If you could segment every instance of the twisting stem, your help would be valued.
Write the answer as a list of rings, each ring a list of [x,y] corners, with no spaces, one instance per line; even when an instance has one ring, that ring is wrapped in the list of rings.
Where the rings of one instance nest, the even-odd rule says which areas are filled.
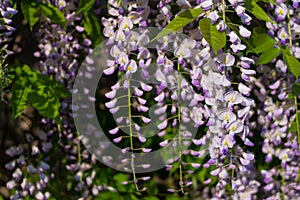
[[[181,145],[182,139],[180,129],[180,125],[179,126],[178,131],[179,139],[178,137],[179,153],[179,165],[180,187],[181,192],[184,193],[183,181],[182,170],[182,162],[181,164],[182,158],[182,152]],[[181,110],[180,103],[179,98],[180,100],[180,96],[181,90],[180,92],[181,82],[181,76],[179,75],[178,77],[177,88],[177,92],[178,110],[178,116],[177,114],[178,120],[178,124],[180,124],[180,119],[181,121]],[[177,67],[178,73],[180,72],[180,65],[178,61]]]
[[[133,177],[133,182],[137,191],[139,191],[138,185],[137,184],[137,180],[135,170],[134,155],[133,148],[134,150],[133,140],[133,136],[132,123],[131,104],[131,100],[130,77],[128,80],[128,93],[127,97],[128,103],[128,111],[129,125],[129,129],[130,135],[129,133],[130,139],[130,146],[132,154],[131,155],[131,165]]]

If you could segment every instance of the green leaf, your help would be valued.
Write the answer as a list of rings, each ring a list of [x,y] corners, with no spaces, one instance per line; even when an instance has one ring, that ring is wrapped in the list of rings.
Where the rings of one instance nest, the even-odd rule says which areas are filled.
[[[290,127],[288,128],[288,132],[297,132],[298,129],[296,120],[292,122]],[[299,114],[298,116],[300,117]]]
[[[185,26],[193,21],[203,12],[201,8],[193,8],[195,9],[190,9],[183,12],[178,15],[162,30],[152,41],[153,41],[159,38],[167,35],[173,32],[179,31],[181,29]]]
[[[261,1],[266,3],[270,3],[274,5],[276,5],[276,2],[273,0],[256,0],[256,2],[257,2]]]
[[[294,96],[298,96],[299,93],[300,95],[300,83],[297,83],[293,85],[293,88],[290,94],[293,96],[294,99]]]
[[[141,199],[143,200],[158,200],[160,199],[154,196],[149,196],[151,197],[145,197]]]
[[[257,54],[267,51],[275,46],[275,40],[267,34],[265,29],[261,27],[258,27],[253,29],[250,40],[245,41],[243,40],[247,45],[247,54],[251,52]],[[249,48],[249,46],[251,43],[251,48]]]
[[[29,0],[22,0],[21,3],[21,9],[25,19],[29,22],[30,30],[32,30],[33,26],[38,22],[41,15],[43,15],[51,20],[52,23],[58,24],[65,28],[66,24],[66,20],[64,14],[56,7],[49,3],[36,3],[35,1]]]
[[[88,11],[93,7],[95,0],[80,0],[79,6],[78,9],[77,14],[79,14],[84,11]]]
[[[12,95],[11,99],[12,111],[12,118],[14,119],[21,115],[24,110],[25,109],[26,109],[28,105],[28,100],[27,102],[28,96],[28,92],[31,90],[27,89],[24,89],[24,83],[25,83],[26,86],[26,82],[24,82],[23,82],[20,78],[19,80],[15,81],[12,87]]]
[[[256,0],[245,0],[245,6],[246,10],[252,14],[257,18],[261,20],[264,20],[265,21],[274,23],[266,13],[255,1]]]
[[[87,34],[91,40],[94,47],[101,43],[103,39],[100,23],[100,22],[96,16],[92,11],[88,12],[84,12],[83,19],[82,24],[83,22],[83,27],[84,27]]]
[[[246,53],[253,52],[257,54],[261,53],[265,51],[267,51],[275,46],[275,42],[273,38],[271,38],[268,34],[264,33],[258,33],[254,31],[252,34],[251,39],[250,37],[250,42],[254,48],[255,49],[249,49]]]
[[[291,54],[289,51],[290,50],[281,49],[281,51],[283,55],[283,59],[289,70],[297,79],[300,75],[300,62],[292,55]]]
[[[182,198],[181,197],[171,196],[169,197],[167,197],[166,200],[182,200]]]
[[[199,26],[204,38],[211,46],[214,50],[215,52],[219,50],[225,46],[226,44],[226,34],[227,33],[218,31],[216,25],[212,25],[209,18],[206,18],[199,21]]]
[[[280,55],[281,51],[279,49],[275,48],[270,48],[272,49],[263,52],[259,57],[258,64],[265,64],[269,63],[274,59]]]
[[[38,4],[36,2],[29,0],[22,0],[21,3],[21,9],[25,19],[28,21],[31,32],[33,27],[36,23],[37,23],[39,19],[39,15]]]
[[[60,98],[65,98],[71,95],[66,88],[65,88],[59,83],[55,81],[26,65],[22,66],[11,69],[15,75],[16,80],[13,85],[12,90],[12,98],[11,102],[12,106],[13,118],[18,117],[29,104],[30,104],[39,111],[40,114],[46,117],[54,119],[57,123],[61,123],[59,112],[60,106]]]
[[[52,23],[58,24],[62,26],[62,27],[66,27],[66,20],[64,14],[56,7],[51,4],[47,3],[48,4],[40,3],[39,5],[39,9],[41,13],[42,14],[50,19]]]
[[[107,190],[103,191],[101,191],[97,197],[94,198],[97,200],[109,200],[120,199],[119,194],[116,192],[111,191]]]
[[[127,195],[122,195],[120,199],[123,200],[139,200],[135,195],[131,194],[125,194]]]

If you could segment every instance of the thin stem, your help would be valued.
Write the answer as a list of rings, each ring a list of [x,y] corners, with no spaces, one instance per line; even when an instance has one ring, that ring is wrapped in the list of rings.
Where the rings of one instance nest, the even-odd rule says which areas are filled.
[[[282,172],[281,177],[282,175],[281,184],[281,200],[285,200],[285,195],[284,188],[285,182],[284,177],[284,173],[285,171],[283,167],[281,167],[281,174]]]
[[[133,177],[133,181],[136,189],[138,192],[139,190],[137,183],[137,180],[135,170],[134,158],[133,151],[134,147],[133,142],[133,132],[132,125],[131,106],[131,96],[130,81],[130,77],[128,80],[128,93],[127,97],[128,103],[128,114],[129,122],[130,142],[130,146],[132,150],[131,161],[131,165]]]
[[[179,142],[179,164],[180,186],[180,190],[183,194],[184,192],[182,170],[182,153],[181,144],[182,140],[180,130],[180,126],[178,129],[179,134],[178,138]],[[177,96],[179,101],[180,98],[180,96],[181,90],[180,92],[181,84],[181,76],[178,76],[177,89]],[[180,103],[178,100],[178,116],[177,114],[178,119],[178,123],[180,123],[181,113]],[[177,68],[178,72],[180,72],[180,65],[178,61]]]
[[[291,31],[290,18],[290,13],[289,9],[287,13],[288,24],[288,28],[289,42],[289,46],[290,52],[292,55],[292,35]]]
[[[225,20],[226,14],[225,10],[226,6],[225,0],[222,0],[222,10],[223,14],[222,12],[222,17],[225,25],[226,22],[226,18]]]
[[[228,165],[232,167],[231,178],[232,181],[234,177],[234,167],[232,166],[233,162],[233,158],[232,160],[233,156],[233,152],[231,151],[233,151],[231,148],[230,153],[230,165]]]
[[[78,163],[80,166],[81,162],[81,150],[80,139],[78,131],[77,133],[78,137],[77,152],[78,156],[77,154],[78,158]]]

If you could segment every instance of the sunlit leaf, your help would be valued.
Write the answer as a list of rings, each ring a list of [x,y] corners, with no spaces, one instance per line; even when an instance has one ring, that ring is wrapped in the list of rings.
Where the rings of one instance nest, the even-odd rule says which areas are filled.
[[[23,0],[19,3],[21,3],[21,9],[25,19],[27,20],[29,24],[30,30],[32,30],[33,26],[38,22],[39,18],[39,13],[38,4],[36,2],[29,0]]]
[[[80,0],[80,1],[77,13],[78,14],[82,13],[84,11],[88,11],[93,7],[95,0]]]
[[[263,52],[259,57],[258,64],[265,64],[269,63],[273,60],[280,55],[281,51],[279,49],[275,48],[272,48],[268,50]]]
[[[58,24],[65,28],[66,24],[66,20],[64,14],[56,7],[49,3],[36,3],[35,1],[29,0],[22,0],[21,3],[21,9],[25,19],[27,20],[29,24],[30,30],[32,30],[33,26],[38,22],[41,15],[43,15],[51,20],[52,23]]]
[[[300,75],[300,63],[294,56],[290,54],[289,50],[282,49],[283,59],[289,70],[297,79]]]
[[[42,14],[50,19],[52,23],[58,24],[65,28],[66,25],[66,20],[64,14],[56,7],[51,4],[47,3],[48,4],[40,3],[39,5],[39,9],[41,13]]]
[[[227,33],[218,31],[216,25],[212,25],[209,18],[206,18],[199,21],[199,26],[204,38],[211,46],[214,50],[215,52],[219,50],[225,46],[226,44],[226,34]]]
[[[183,12],[178,15],[162,30],[153,40],[157,40],[156,39],[167,35],[173,32],[179,31],[181,29],[185,26],[193,21],[203,12],[201,8],[193,8],[195,9],[190,9]]]
[[[12,106],[13,118],[15,118],[22,114],[23,110],[30,104],[39,111],[40,114],[46,117],[53,119],[57,121],[57,123],[61,123],[60,115],[59,111],[60,107],[60,98],[65,98],[71,95],[66,88],[65,88],[59,83],[42,74],[38,71],[33,69],[26,65],[12,69],[15,74],[15,81],[12,88],[12,97],[11,102]]]
[[[84,27],[87,34],[91,40],[94,47],[101,43],[103,39],[100,23],[100,21],[93,12],[89,12],[85,11],[83,16],[83,20],[82,22]]]
[[[265,51],[269,50],[275,46],[275,42],[273,38],[272,38],[268,35],[265,33],[257,33],[257,35],[254,31],[251,36],[250,41],[253,46],[254,47],[253,52],[257,53],[261,53]],[[251,50],[247,51],[250,52],[251,52]]]
[[[245,6],[246,10],[252,14],[257,18],[261,20],[263,20],[269,22],[273,22],[263,9],[254,1],[256,0],[245,0]]]

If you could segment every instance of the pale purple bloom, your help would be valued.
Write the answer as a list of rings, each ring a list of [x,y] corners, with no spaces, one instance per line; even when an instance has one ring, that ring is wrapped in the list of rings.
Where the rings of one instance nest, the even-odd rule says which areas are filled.
[[[282,3],[278,5],[277,5],[275,9],[275,13],[277,16],[276,20],[279,21],[280,21],[284,20],[287,14],[288,10],[287,6],[283,3]]]
[[[241,16],[241,20],[243,24],[250,25],[252,19],[247,13],[243,13]]]
[[[278,60],[277,61],[275,65],[275,67],[285,73],[287,72],[287,65],[280,59]]]
[[[7,182],[6,185],[7,189],[10,190],[11,190],[16,187],[16,183],[15,180],[11,180]]]
[[[247,153],[243,152],[242,155],[246,160],[252,161],[254,159],[254,155],[251,153]]]
[[[251,34],[251,32],[249,30],[242,26],[239,26],[239,32],[242,37],[246,38],[250,38]]]
[[[118,143],[122,140],[122,136],[119,137],[112,140],[116,143]]]
[[[196,126],[200,126],[205,122],[201,119],[203,119],[203,117],[200,109],[196,107],[193,107],[192,114],[191,112],[191,117],[194,121]]]
[[[202,1],[202,3],[200,5],[201,8],[205,11],[209,10],[213,4],[212,0],[206,0]]]
[[[114,99],[110,101],[106,103],[105,102],[105,106],[109,109],[115,107],[117,102],[117,99]]]
[[[179,58],[179,59],[186,58],[190,57],[191,53],[191,50],[185,47],[181,46],[179,46],[179,47],[175,49],[175,56]]]
[[[126,30],[131,29],[133,28],[133,24],[131,19],[128,17],[124,17],[120,20],[122,21],[119,23],[119,29],[122,30]]]
[[[141,97],[136,98],[138,99],[138,102],[142,105],[144,105],[148,102],[146,100],[141,98]]]
[[[125,33],[121,30],[117,30],[114,35],[114,37],[115,41],[120,42],[122,42],[126,40],[126,38]]]
[[[191,166],[195,168],[199,168],[201,165],[198,163],[191,163]]]
[[[76,26],[75,29],[79,32],[83,32],[84,31],[84,27],[80,26]]]
[[[108,68],[107,68],[102,72],[106,75],[110,75],[114,73],[115,69],[115,67],[110,67]]]
[[[141,88],[145,91],[151,91],[153,87],[144,83],[141,83]]]
[[[142,112],[146,112],[150,109],[147,107],[142,105],[138,105],[137,108],[138,111]]]
[[[146,138],[142,136],[139,136],[138,138],[140,142],[145,143],[146,142]]]
[[[213,176],[216,176],[220,173],[221,169],[219,168],[218,168],[214,170],[209,173]]]
[[[111,90],[111,91],[106,93],[105,95],[106,97],[111,99],[115,97],[116,95],[116,90]]]
[[[228,122],[231,122],[236,120],[236,116],[233,112],[228,109],[223,109],[225,110],[221,110],[217,112],[217,115],[220,120]]]
[[[150,148],[143,148],[142,151],[146,153],[149,153],[153,150]]]
[[[161,142],[158,144],[162,147],[166,146],[168,144],[168,140],[165,140]]]
[[[229,34],[230,40],[230,42],[234,43],[239,42],[240,42],[240,40],[238,36],[235,32],[231,31]]]
[[[230,45],[230,46],[234,53],[238,53],[242,50],[245,50],[246,49],[246,45],[240,44],[242,43],[236,43],[238,44],[234,44]]]
[[[109,130],[109,133],[113,135],[117,133],[119,131],[119,127],[116,127],[116,128]]]
[[[245,12],[245,7],[244,7],[240,5],[238,5],[235,9],[236,12],[239,17],[241,17]]]
[[[246,69],[249,69],[251,66],[250,65],[255,63],[256,62],[252,59],[247,57],[242,56],[241,59],[241,66]]]
[[[158,102],[162,102],[163,101],[165,97],[165,93],[163,92],[161,93],[156,97],[153,99]]]
[[[164,121],[157,125],[158,129],[160,129],[161,130],[166,128],[168,123],[167,119],[166,121],[165,119]]]
[[[249,164],[251,162],[249,160],[242,158],[244,157],[239,157],[239,159],[241,163],[241,164],[245,166]]]
[[[286,43],[288,38],[288,34],[284,27],[282,27],[277,33],[278,37],[280,40],[281,45],[285,45],[285,43]]]
[[[221,32],[225,31],[227,27],[226,23],[222,20],[220,20],[216,27],[217,27],[217,30]]]
[[[125,65],[127,65],[129,61],[128,56],[128,55],[122,52],[122,53],[119,54],[118,59],[118,64],[121,64],[119,65],[125,67]]]
[[[217,22],[217,21],[219,18],[219,16],[216,10],[211,12],[210,12],[208,16],[209,19],[210,17],[211,23],[213,23]]]
[[[243,101],[243,97],[239,92],[235,91],[230,91],[226,93],[224,98],[225,100],[226,101],[232,104],[239,104]]]
[[[232,136],[228,135],[225,135],[224,140],[223,138],[222,144],[227,148],[232,148],[234,144],[234,140]]]
[[[291,161],[291,159],[289,155],[289,151],[291,150],[287,149],[284,149],[282,150],[281,150],[278,156],[281,161],[281,165],[284,167],[286,167],[286,163],[290,161]]]
[[[125,67],[126,72],[127,70],[126,75],[127,75],[135,73],[137,70],[137,65],[135,61],[134,60],[130,60],[126,66]]]
[[[247,137],[244,142],[245,145],[253,147],[254,145],[253,141],[252,143]]]
[[[218,62],[225,65],[226,66],[230,66],[234,65],[235,60],[234,56],[229,53],[223,53],[219,55],[218,54],[217,58],[216,58]]]
[[[251,91],[251,89],[245,85],[241,83],[240,84],[239,82],[238,87],[239,92],[243,94],[244,95],[249,96]]]
[[[235,121],[234,121],[230,123],[227,125],[227,129],[231,135],[232,134],[239,133],[243,131],[244,127],[243,123],[241,122],[243,121],[237,120]]]
[[[110,55],[115,58],[117,58],[121,53],[120,49],[115,45],[113,45],[110,50]]]

